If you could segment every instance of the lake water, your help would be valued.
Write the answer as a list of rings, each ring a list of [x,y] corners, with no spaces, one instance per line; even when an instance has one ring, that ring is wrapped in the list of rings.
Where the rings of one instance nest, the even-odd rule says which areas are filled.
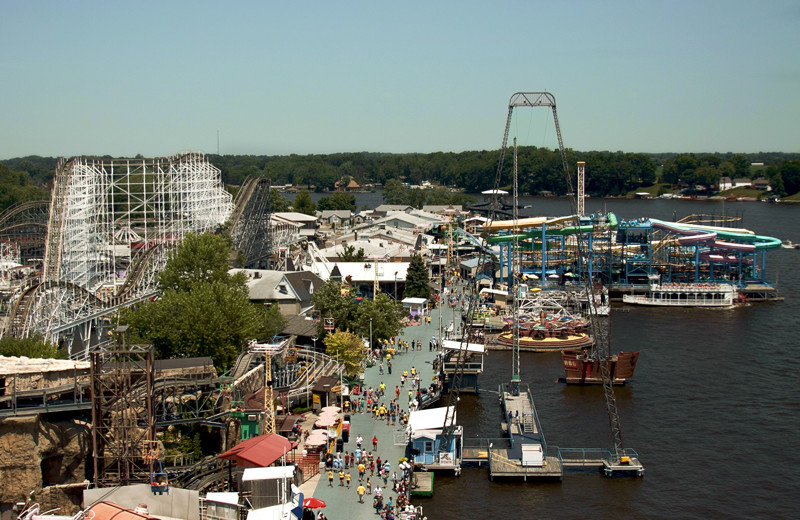
[[[797,323],[800,319],[800,250],[780,249],[767,254],[767,278],[776,283],[785,302],[721,310],[614,307],[611,340],[615,351],[642,350],[634,380],[616,392],[625,446],[637,450],[647,471],[643,479],[606,478],[597,473],[566,474],[561,483],[489,482],[486,469],[466,469],[460,477],[436,475],[434,498],[420,501],[431,520],[486,518],[776,518],[800,517],[800,370]],[[521,378],[531,387],[548,444],[562,447],[607,448],[612,445],[602,388],[569,386],[555,382],[563,374],[559,354],[521,354]],[[612,211],[622,218],[649,217],[671,220],[695,213],[737,215],[743,217],[743,226],[760,234],[800,243],[800,206],[670,200],[587,199],[587,212]],[[481,382],[481,395],[463,395],[457,412],[467,437],[501,437],[497,387],[511,377],[511,353],[490,352]],[[521,204],[532,205],[531,214],[550,216],[569,214],[569,206],[565,199],[521,198]],[[380,193],[356,194],[358,207],[382,204]]]

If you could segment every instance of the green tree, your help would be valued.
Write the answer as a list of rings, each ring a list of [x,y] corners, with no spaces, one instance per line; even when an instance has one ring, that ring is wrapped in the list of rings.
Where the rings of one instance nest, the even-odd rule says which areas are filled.
[[[259,339],[269,340],[275,336],[280,334],[285,325],[285,317],[281,314],[279,306],[271,303],[261,304],[253,304],[256,309],[257,314],[259,314],[259,318],[257,321],[256,337]]]
[[[163,291],[171,290],[184,291],[189,291],[200,281],[212,282],[221,281],[228,283],[231,279],[229,273],[231,248],[229,239],[225,236],[207,233],[200,235],[191,233],[186,235],[181,245],[172,251],[169,255],[168,261],[163,271],[158,276],[159,289]],[[238,284],[244,285],[243,274]]]
[[[784,189],[787,194],[790,195],[800,192],[800,160],[790,160],[792,161],[787,161],[780,165],[778,169],[783,182]]]
[[[254,339],[259,331],[264,329],[264,313],[249,301],[246,287],[233,287],[221,281],[200,281],[189,290],[184,291],[168,290],[156,301],[146,303],[130,314],[129,322],[135,334],[153,344],[158,358],[168,358],[210,356],[218,370],[223,371],[230,366],[250,339]]]
[[[729,161],[733,166],[735,171],[731,177],[744,177],[749,178],[751,174],[750,175],[750,171],[751,161],[747,159],[747,157],[741,154],[735,154],[730,157]]]
[[[403,186],[402,182],[396,179],[390,179],[385,182],[383,193],[383,200],[385,204],[407,204],[407,189]]]
[[[402,320],[404,312],[401,304],[384,293],[380,293],[371,300],[364,300],[356,309],[352,327],[361,337],[370,338],[370,325],[371,325],[373,342],[378,340],[391,338],[399,335],[403,327]]]
[[[19,357],[23,356],[31,358],[44,359],[66,359],[67,355],[66,351],[59,349],[57,345],[45,341],[41,335],[35,335],[25,338],[19,339],[7,336],[0,339],[0,355],[7,356]]]
[[[282,327],[282,318],[275,317],[275,311],[250,302],[244,274],[228,275],[228,261],[231,251],[227,240],[218,236],[206,234],[198,236],[190,234],[170,257],[164,270],[159,276],[159,285],[163,292],[159,298],[123,315],[123,320],[130,324],[132,332],[141,339],[152,343],[159,358],[210,356],[219,372],[229,368],[250,339],[268,339]]]
[[[319,209],[336,210],[355,210],[357,206],[356,205],[355,198],[352,194],[344,192],[335,192],[329,197],[324,197],[319,201]],[[325,202],[325,206],[323,209],[323,199]]]
[[[333,280],[329,280],[315,290],[312,299],[315,310],[319,311],[322,318],[318,326],[318,336],[321,337],[327,332],[324,329],[324,318],[333,317],[335,327],[345,330],[351,328],[357,305],[352,296],[348,295],[343,295],[341,290],[342,286],[340,282]]]
[[[271,211],[276,212],[284,212],[289,211],[290,205],[289,201],[281,194],[281,192],[275,189],[270,189],[270,203]]]
[[[19,172],[11,170],[7,165],[0,164],[0,212],[12,205],[17,203],[38,200],[45,200],[49,197],[47,190],[42,189],[34,185],[28,174],[24,172]]]
[[[297,212],[313,216],[317,210],[316,205],[311,198],[310,191],[303,189],[297,193],[293,206],[293,210]]]
[[[416,254],[411,257],[410,265],[407,272],[405,288],[403,294],[403,298],[407,297],[430,298],[431,291],[429,284],[429,274],[424,260],[420,255]]]
[[[337,253],[337,257],[343,262],[363,261],[365,257],[365,253],[363,248],[359,248],[357,252],[355,250],[355,246],[351,245],[344,245],[342,253]]]
[[[464,193],[459,192],[452,195],[450,202],[453,206],[460,205],[464,208],[476,202],[475,198],[471,196]]]
[[[449,190],[443,187],[436,187],[422,190],[425,194],[425,204],[430,205],[446,205],[451,203],[452,196]]]
[[[342,331],[337,329],[335,332],[326,336],[323,342],[326,347],[326,351],[328,355],[336,358],[344,364],[346,374],[350,376],[357,376],[361,371],[361,363],[367,352],[362,340],[355,334],[349,331]]]
[[[364,299],[360,303],[356,303],[351,295],[341,295],[342,283],[330,280],[314,292],[313,299],[315,309],[319,311],[322,318],[330,317],[334,318],[334,326],[338,329],[353,331],[361,337],[368,338],[370,330],[370,318],[372,322],[373,340],[387,338],[398,335],[402,329],[403,310],[400,304],[384,293],[377,294],[372,300]],[[321,338],[326,334],[323,318],[318,327],[318,334]]]

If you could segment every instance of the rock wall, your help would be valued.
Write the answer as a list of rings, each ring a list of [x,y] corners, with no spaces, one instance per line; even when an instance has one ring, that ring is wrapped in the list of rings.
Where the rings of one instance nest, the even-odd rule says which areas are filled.
[[[60,508],[59,514],[74,514],[80,508],[80,493],[75,491],[87,478],[87,468],[91,463],[91,428],[89,424],[78,419],[50,423],[38,416],[5,418],[0,423],[0,504],[11,504],[24,501],[33,490],[33,500],[40,503],[42,510]]]

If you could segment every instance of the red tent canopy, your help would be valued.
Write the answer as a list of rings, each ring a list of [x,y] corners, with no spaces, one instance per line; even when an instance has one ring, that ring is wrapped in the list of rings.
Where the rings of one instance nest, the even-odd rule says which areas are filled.
[[[277,434],[267,434],[247,439],[217,457],[223,459],[232,460],[236,462],[237,466],[244,467],[268,467],[298,445]]]

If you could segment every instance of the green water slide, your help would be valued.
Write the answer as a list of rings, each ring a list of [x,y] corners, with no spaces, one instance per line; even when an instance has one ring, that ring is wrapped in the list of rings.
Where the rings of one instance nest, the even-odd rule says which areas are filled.
[[[757,250],[763,250],[776,249],[781,247],[781,240],[777,238],[757,235],[723,231],[714,229],[718,237],[727,240],[732,239],[747,243],[753,244]]]
[[[525,240],[541,236],[541,229],[520,234],[498,235],[494,235],[488,238],[488,243],[493,244],[511,242],[515,240]],[[558,229],[547,229],[546,234],[554,236],[566,236],[578,233],[585,233],[592,232],[596,229],[594,225],[586,225],[582,226],[569,226]],[[617,229],[618,221],[614,213],[607,214],[608,222],[607,229]],[[545,225],[572,220],[576,220],[575,216],[569,217],[562,217],[546,222]]]

